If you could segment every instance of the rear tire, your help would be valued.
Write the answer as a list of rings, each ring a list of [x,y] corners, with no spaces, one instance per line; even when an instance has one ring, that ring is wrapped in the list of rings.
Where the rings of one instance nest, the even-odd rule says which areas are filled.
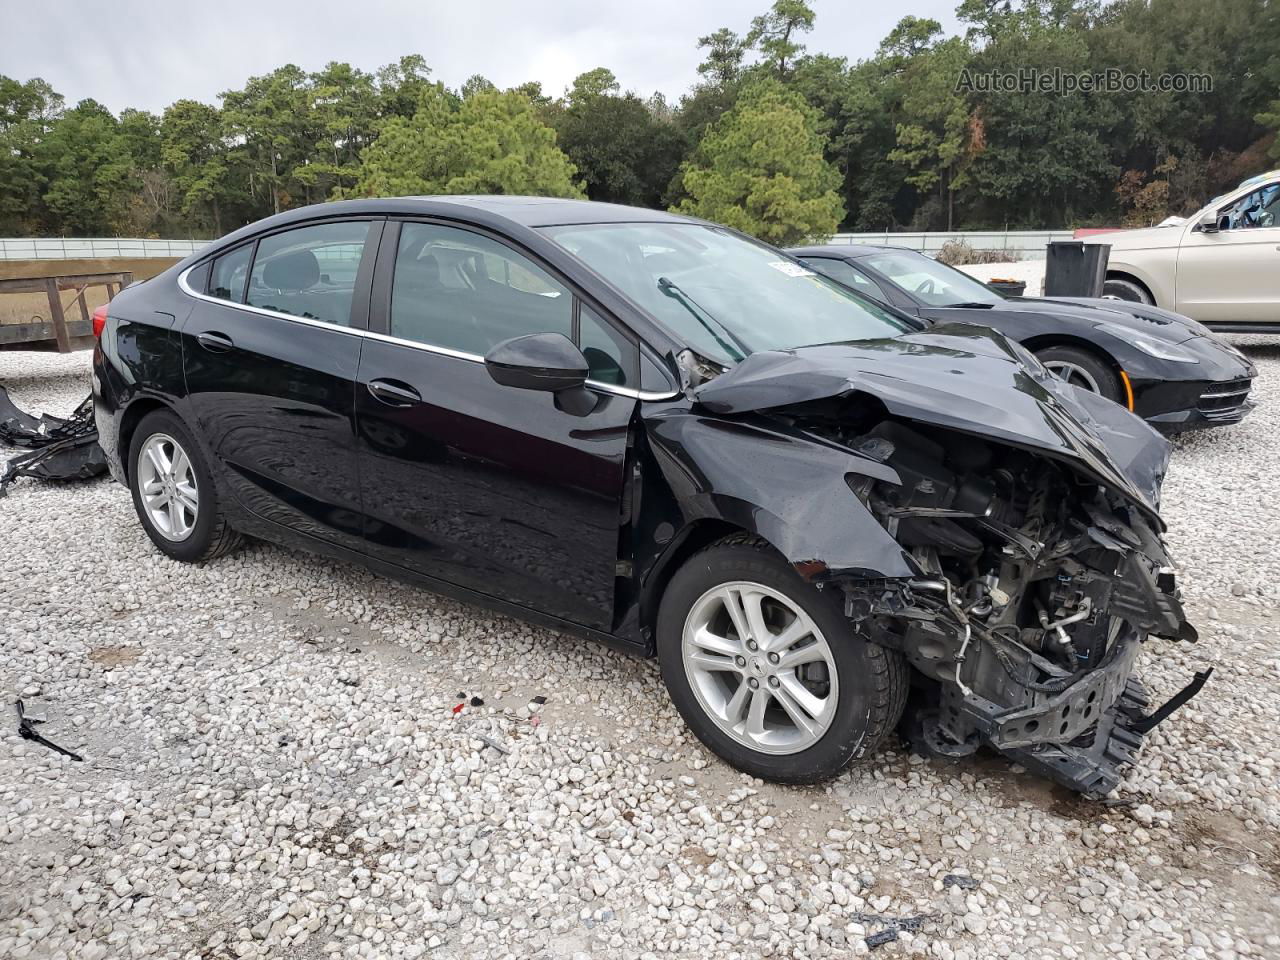
[[[1123,394],[1120,380],[1113,367],[1098,355],[1084,349],[1067,346],[1053,346],[1034,351],[1037,358],[1054,374],[1078,387],[1087,389],[1117,403],[1123,402]]]
[[[765,541],[737,534],[696,553],[674,574],[662,597],[657,626],[657,650],[664,681],[675,705],[697,738],[729,764],[753,776],[781,783],[812,783],[825,780],[872,754],[901,717],[908,686],[906,664],[898,653],[868,642],[845,619],[838,590],[820,591],[802,579]],[[730,610],[734,596],[741,600],[738,620]],[[721,649],[714,651],[690,640],[694,636]],[[738,634],[737,621],[747,626],[745,638]],[[753,706],[759,697],[766,705],[757,712]]]
[[[211,473],[196,442],[181,419],[169,410],[157,410],[144,417],[133,434],[128,455],[128,479],[135,508],[144,529],[154,544],[171,559],[192,563],[214,559],[235,550],[242,542],[240,534],[231,528],[221,508]]]
[[[1153,306],[1153,298],[1142,286],[1132,281],[1120,279],[1107,279],[1104,284],[1103,297],[1139,303]]]

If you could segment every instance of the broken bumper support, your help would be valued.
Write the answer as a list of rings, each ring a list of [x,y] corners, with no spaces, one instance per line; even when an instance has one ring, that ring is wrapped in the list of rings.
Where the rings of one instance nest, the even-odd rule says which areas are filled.
[[[1029,704],[1005,708],[975,695],[961,696],[959,689],[944,689],[940,717],[943,732],[950,732],[957,742],[964,742],[953,732],[972,734],[1030,770],[1087,795],[1102,796],[1120,784],[1124,770],[1135,760],[1144,736],[1200,692],[1213,670],[1200,671],[1184,688],[1151,713],[1145,688],[1132,672],[1141,644],[1134,633],[1118,641],[1105,662],[1067,687],[1055,692],[1031,691]]]

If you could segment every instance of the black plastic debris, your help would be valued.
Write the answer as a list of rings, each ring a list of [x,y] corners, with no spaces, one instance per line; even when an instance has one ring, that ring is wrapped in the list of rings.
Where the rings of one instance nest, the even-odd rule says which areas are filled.
[[[470,699],[470,705],[473,707],[480,707],[484,705],[484,701],[481,697],[477,696],[472,696]]]
[[[975,889],[980,885],[976,878],[967,875],[953,874],[949,874],[943,877],[942,882],[944,888],[948,888],[954,886],[964,890],[970,890]]]
[[[864,942],[872,949],[897,940],[901,931],[916,932],[922,930],[925,924],[934,918],[929,915],[917,915],[901,917],[891,917],[865,913],[854,913],[850,919],[868,926],[873,924],[884,928],[864,937]]]
[[[91,397],[86,398],[67,419],[46,414],[38,418],[26,413],[13,404],[5,388],[0,384],[0,443],[24,448],[30,451],[11,458],[0,473],[0,498],[4,495],[9,484],[20,477],[48,480],[73,480],[88,479],[105,473],[107,469],[105,456],[99,444]]]
[[[898,929],[891,927],[867,936],[863,939],[868,948],[872,949],[897,940],[898,938]]]
[[[82,762],[83,758],[79,755],[45,738],[35,730],[35,724],[43,722],[26,716],[23,702],[20,698],[15,703],[18,719],[18,731],[21,738],[40,744],[75,761]]]

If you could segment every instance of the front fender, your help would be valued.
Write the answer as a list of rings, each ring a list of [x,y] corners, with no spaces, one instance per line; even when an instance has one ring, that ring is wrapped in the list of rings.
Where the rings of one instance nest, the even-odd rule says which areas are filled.
[[[747,419],[727,419],[669,407],[644,419],[650,448],[686,524],[709,519],[720,520],[760,536],[774,546],[806,580],[822,580],[836,575],[875,579],[909,577],[917,573],[906,554],[852,491],[846,478],[850,474],[898,483],[897,473],[885,465],[797,432]]]

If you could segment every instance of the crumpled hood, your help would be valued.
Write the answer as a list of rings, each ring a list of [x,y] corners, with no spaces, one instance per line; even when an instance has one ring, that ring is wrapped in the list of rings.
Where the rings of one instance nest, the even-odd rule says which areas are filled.
[[[1211,332],[1193,319],[1158,307],[1132,302],[1100,298],[1072,297],[1038,298],[1021,297],[1011,298],[995,305],[992,309],[1004,312],[1047,314],[1094,323],[1105,323],[1129,329],[1148,338],[1177,344],[1202,336],[1212,336]]]
[[[713,414],[734,414],[778,408],[859,392],[875,396],[896,416],[1041,451],[1070,462],[1100,482],[1114,489],[1155,517],[1159,490],[1169,455],[1169,443],[1123,407],[1074,388],[1051,376],[1027,351],[990,328],[961,324],[938,324],[929,329],[889,338],[756,353],[695,391],[694,399]]]

